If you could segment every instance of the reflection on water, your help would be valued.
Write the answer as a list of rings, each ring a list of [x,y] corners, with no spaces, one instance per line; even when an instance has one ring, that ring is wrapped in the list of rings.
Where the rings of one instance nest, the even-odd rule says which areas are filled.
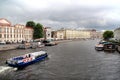
[[[96,51],[94,50],[94,46],[96,43],[96,41],[91,40],[87,41],[76,41],[64,43],[60,44],[56,46],[42,48],[48,52],[49,58],[45,60],[28,66],[23,69],[15,71],[8,72],[4,73],[4,76],[0,76],[2,78],[0,79],[17,80],[15,79],[22,80],[119,80],[120,78],[120,55],[116,52],[112,53],[108,53],[100,51]],[[36,48],[38,49],[19,50],[14,50],[10,51],[0,52],[0,61],[1,59],[0,66],[5,65],[4,62],[6,59],[11,57],[20,55],[25,54],[29,52],[32,52],[41,50],[41,48]]]

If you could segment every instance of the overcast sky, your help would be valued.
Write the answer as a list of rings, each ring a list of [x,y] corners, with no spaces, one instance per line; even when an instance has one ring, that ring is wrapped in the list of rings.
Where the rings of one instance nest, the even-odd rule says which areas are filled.
[[[72,28],[76,29],[76,28],[80,29],[87,28],[91,28],[99,30],[114,30],[114,29],[119,27],[120,25],[120,0],[0,0],[0,18],[5,18],[9,20],[13,25],[19,23],[19,24],[23,24],[25,25],[27,21],[31,21],[30,20],[41,23],[42,24],[45,26],[52,27],[53,29],[66,28]]]

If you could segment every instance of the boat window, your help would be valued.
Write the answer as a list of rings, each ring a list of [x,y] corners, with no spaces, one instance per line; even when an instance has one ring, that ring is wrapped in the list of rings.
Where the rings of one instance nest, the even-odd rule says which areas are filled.
[[[22,60],[24,58],[20,56],[21,57],[17,57],[13,59],[15,60]]]

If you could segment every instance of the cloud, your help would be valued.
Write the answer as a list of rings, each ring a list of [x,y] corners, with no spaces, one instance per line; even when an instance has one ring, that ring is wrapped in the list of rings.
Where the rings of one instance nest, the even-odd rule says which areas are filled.
[[[32,20],[40,23],[44,25],[45,26],[53,27],[53,28],[57,29],[65,27],[66,28],[93,28],[98,30],[109,29],[114,29],[120,25],[120,10],[119,0],[113,1],[115,0],[5,0],[0,2],[1,7],[0,8],[0,17],[2,18],[6,18],[9,20],[14,24],[19,23],[26,24],[27,21]]]

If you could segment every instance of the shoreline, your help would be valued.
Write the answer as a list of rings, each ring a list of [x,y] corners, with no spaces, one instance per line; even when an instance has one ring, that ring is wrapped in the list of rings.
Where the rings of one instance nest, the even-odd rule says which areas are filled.
[[[7,44],[3,45],[0,45],[0,51],[5,51],[17,49],[20,44]],[[60,40],[52,41],[59,44],[61,43],[74,41],[84,41],[80,39],[75,40],[77,39],[73,40]],[[90,40],[91,40],[91,39],[90,38]]]

